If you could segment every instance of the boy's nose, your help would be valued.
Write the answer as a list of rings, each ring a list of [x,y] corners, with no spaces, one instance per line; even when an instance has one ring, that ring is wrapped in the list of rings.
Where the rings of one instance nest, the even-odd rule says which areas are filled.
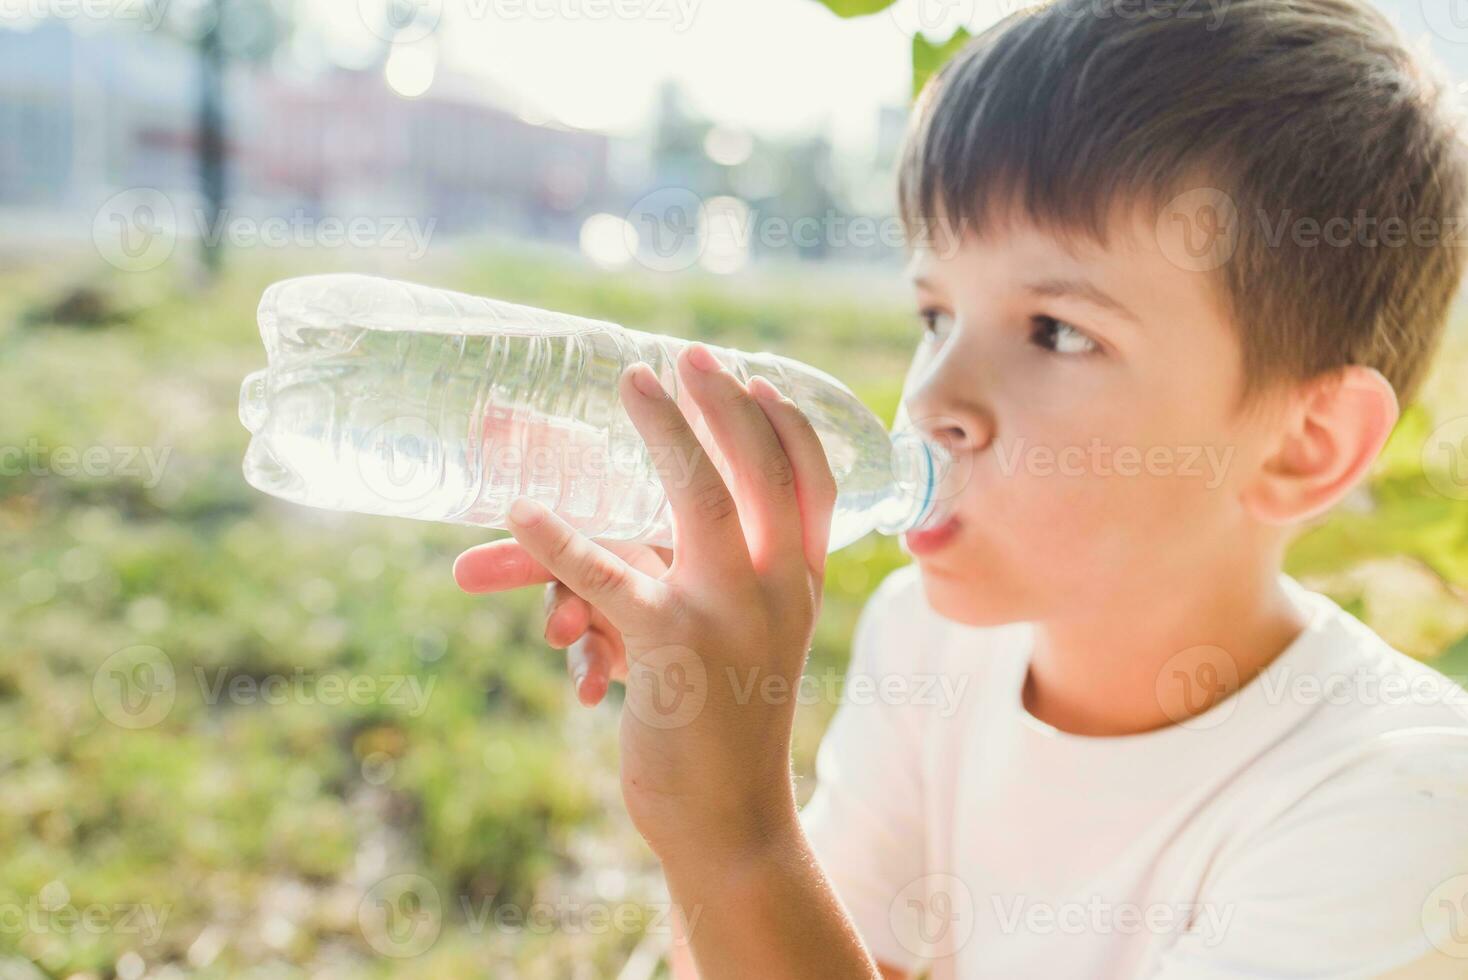
[[[979,409],[952,403],[937,406],[927,399],[919,399],[909,403],[910,420],[929,438],[942,444],[953,454],[975,453],[983,450],[993,438],[993,426],[987,414]]]
[[[951,344],[938,357],[913,364],[905,381],[902,405],[909,423],[918,427],[929,438],[942,443],[954,455],[978,453],[987,448],[995,437],[995,420],[979,393],[986,390],[992,379],[984,373],[973,370],[973,363],[988,364],[981,352],[960,351]]]

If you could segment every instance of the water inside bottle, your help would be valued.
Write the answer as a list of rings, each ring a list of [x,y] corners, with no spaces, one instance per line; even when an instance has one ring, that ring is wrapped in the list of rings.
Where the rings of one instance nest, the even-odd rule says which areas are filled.
[[[253,435],[243,468],[249,483],[269,493],[307,506],[501,528],[511,500],[522,493],[544,502],[573,526],[594,536],[672,544],[672,517],[661,479],[689,479],[696,458],[645,445],[621,407],[617,381],[628,364],[641,358],[655,367],[728,484],[735,480],[672,368],[680,341],[571,317],[364,277],[311,277],[272,286],[259,313],[271,367],[244,380],[239,417]],[[841,492],[831,524],[833,549],[876,529],[891,533],[934,519],[936,491],[947,456],[912,429],[892,436],[850,390],[823,371],[769,354],[714,350],[738,376],[763,373],[800,405],[819,435]],[[454,332],[457,314],[473,314],[464,331]],[[429,308],[439,311],[425,321],[414,316]]]

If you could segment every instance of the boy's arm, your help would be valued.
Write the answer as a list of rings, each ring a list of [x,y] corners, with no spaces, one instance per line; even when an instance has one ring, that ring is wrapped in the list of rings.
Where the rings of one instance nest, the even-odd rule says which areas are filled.
[[[688,942],[687,932],[680,918],[673,917],[673,939],[668,955],[668,964],[674,980],[700,980]],[[908,980],[909,974],[904,970],[877,960],[877,968],[882,980]]]
[[[889,927],[889,906],[902,888],[923,874],[922,823],[913,804],[922,797],[916,778],[919,739],[903,709],[880,704],[842,703],[824,737],[817,758],[818,788],[801,813],[805,854],[821,880],[824,899],[834,903],[839,892],[843,914],[866,943],[882,980],[903,980],[915,974],[908,964],[893,964],[906,951]],[[897,621],[886,611],[899,594],[918,587],[916,579],[896,575],[880,585],[858,618],[847,679],[875,679],[918,668],[908,658],[896,664],[889,662],[899,648],[889,633]],[[668,963],[676,980],[701,980],[682,920],[674,916],[674,937]],[[762,927],[741,937],[747,945],[768,942]]]
[[[664,870],[672,897],[688,927],[692,957],[703,980],[725,977],[796,977],[876,978],[882,976],[821,870],[793,813],[784,830],[738,852],[728,852],[704,845],[664,859]]]

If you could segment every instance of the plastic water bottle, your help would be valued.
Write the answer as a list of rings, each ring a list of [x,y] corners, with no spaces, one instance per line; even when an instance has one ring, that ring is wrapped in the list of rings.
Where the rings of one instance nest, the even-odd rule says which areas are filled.
[[[335,274],[288,279],[266,289],[257,313],[269,366],[246,377],[238,412],[252,436],[244,461],[244,476],[255,488],[293,502],[320,508],[501,528],[516,495],[532,496],[588,536],[672,545],[673,517],[658,471],[677,479],[690,474],[693,461],[646,445],[619,403],[618,382],[623,370],[639,360],[648,363],[685,413],[727,482],[730,474],[673,368],[684,342],[593,320],[401,282],[358,275]],[[950,465],[946,450],[905,426],[892,435],[844,384],[820,370],[771,353],[750,354],[709,346],[716,356],[741,381],[763,374],[802,409],[818,432],[838,487],[830,548],[841,548],[873,530],[895,533],[938,523],[944,510],[938,488]]]

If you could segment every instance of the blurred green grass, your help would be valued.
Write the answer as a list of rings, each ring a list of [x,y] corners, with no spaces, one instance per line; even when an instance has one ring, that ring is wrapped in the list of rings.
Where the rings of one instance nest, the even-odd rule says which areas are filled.
[[[477,912],[571,899],[574,909],[656,905],[662,898],[654,866],[619,810],[613,705],[589,714],[573,707],[559,654],[540,643],[539,591],[487,599],[462,596],[448,576],[453,555],[487,536],[466,529],[301,510],[264,497],[245,485],[238,469],[247,437],[234,416],[240,378],[263,361],[252,313],[265,284],[311,268],[311,257],[248,257],[211,286],[191,285],[171,271],[89,278],[117,319],[98,325],[58,321],[54,305],[78,275],[76,265],[43,263],[0,277],[0,447],[146,447],[169,456],[160,483],[126,471],[74,476],[7,467],[0,484],[0,614],[5,636],[0,692],[0,910],[41,908],[41,927],[0,923],[0,955],[33,960],[47,976],[112,976],[125,956],[198,975],[612,976],[643,938],[645,920],[624,929],[486,927]],[[832,370],[890,420],[916,329],[897,294],[794,273],[749,280],[596,272],[548,255],[485,249],[451,263],[377,271],[672,334],[788,354]],[[1423,403],[1405,418],[1366,495],[1304,533],[1291,553],[1290,570],[1333,594],[1407,651],[1468,674],[1468,503],[1439,493],[1422,470],[1421,445],[1433,426],[1468,411],[1459,382],[1468,354],[1457,329]],[[825,679],[839,678],[855,619],[870,589],[905,560],[891,540],[870,537],[833,557],[809,670]],[[411,961],[380,955],[359,924],[363,893],[383,876],[420,874],[442,900],[442,935]],[[100,708],[93,681],[107,657],[140,644],[162,651],[177,676],[177,700],[155,726],[121,728]],[[376,683],[373,696],[327,705],[297,696],[275,704],[206,698],[210,687],[284,679],[318,690],[328,678]],[[123,928],[65,928],[47,906],[145,907],[167,915],[155,940]],[[796,772],[806,793],[814,750],[835,703],[803,705],[796,732]],[[390,698],[387,686],[414,682],[427,702]]]

